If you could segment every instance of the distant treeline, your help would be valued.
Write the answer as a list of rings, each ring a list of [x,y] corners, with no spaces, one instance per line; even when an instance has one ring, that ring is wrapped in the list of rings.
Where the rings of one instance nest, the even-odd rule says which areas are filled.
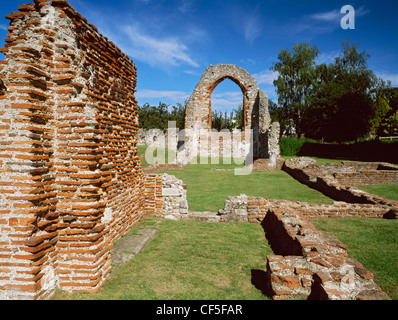
[[[160,102],[158,106],[152,106],[146,102],[143,106],[138,106],[139,116],[139,122],[140,128],[147,129],[157,129],[166,130],[168,127],[168,121],[175,121],[177,129],[182,130],[185,126],[185,104],[178,103],[174,106],[169,107],[167,104]]]
[[[138,106],[139,116],[139,122],[140,128],[147,129],[156,129],[166,130],[168,127],[168,121],[175,121],[177,129],[184,129],[185,125],[185,110],[186,104],[177,103],[176,106],[170,106],[160,101],[158,106],[152,106],[148,103],[146,103],[142,106]],[[212,128],[220,131],[223,129],[231,130],[236,128],[240,129],[243,124],[243,109],[242,105],[240,105],[230,113],[226,112],[212,111]]]

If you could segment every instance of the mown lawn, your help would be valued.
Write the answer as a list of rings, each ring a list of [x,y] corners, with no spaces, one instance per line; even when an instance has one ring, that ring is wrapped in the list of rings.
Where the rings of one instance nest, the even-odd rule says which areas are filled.
[[[272,252],[265,238],[263,229],[258,224],[189,222],[173,221],[151,218],[145,218],[135,225],[131,232],[133,233],[142,228],[154,228],[158,230],[157,235],[140,254],[124,265],[114,265],[109,279],[98,294],[70,294],[57,292],[52,299],[100,300],[105,299],[110,300],[173,299],[177,300],[196,299],[233,299],[268,299],[256,286],[262,282],[266,268],[266,256]],[[242,193],[295,200],[307,201],[312,200],[321,203],[331,201],[319,194],[311,194],[310,189],[298,184],[282,171],[255,172],[247,176],[236,176],[230,171],[213,171],[210,165],[191,165],[182,170],[170,172],[188,184],[188,192],[191,210],[211,210],[221,208],[227,196]],[[318,229],[336,236],[344,243],[348,245],[349,256],[358,260],[375,275],[375,281],[394,300],[398,300],[398,284],[397,263],[398,259],[397,240],[398,222],[394,220],[382,220],[362,218],[313,219]],[[235,165],[218,165],[213,167],[232,169]],[[208,205],[214,202],[214,207]]]
[[[135,257],[124,265],[113,265],[111,275],[102,289],[96,294],[72,294],[57,292],[51,299],[100,300],[208,300],[256,300],[269,299],[261,290],[256,288],[258,279],[262,280],[266,266],[266,255],[273,254],[265,238],[263,228],[258,224],[232,223],[214,223],[189,221],[185,222],[151,218],[145,218],[136,224],[130,232],[135,232],[141,228],[157,228],[157,234],[145,248]]]
[[[232,164],[199,164],[189,164],[182,170],[169,170],[164,172],[175,176],[179,179],[183,180],[187,187],[187,196],[189,204],[189,210],[194,211],[217,211],[224,207],[224,203],[228,196],[236,196],[243,194],[253,196],[266,197],[270,199],[285,199],[293,201],[304,201],[312,203],[331,203],[334,201],[319,192],[300,183],[285,172],[280,170],[260,171],[253,171],[247,175],[236,175],[234,169],[242,166]],[[216,169],[228,169],[231,171],[220,171]]]
[[[134,233],[143,228],[157,228],[157,234],[142,252],[124,265],[113,265],[111,274],[103,288],[96,294],[70,294],[58,291],[51,299],[58,300],[170,300],[269,300],[260,289],[264,284],[266,265],[266,255],[273,254],[266,240],[263,229],[259,224],[237,223],[215,223],[186,221],[175,221],[153,218],[145,218],[136,224],[129,233]],[[347,244],[349,256],[356,259],[375,275],[375,282],[394,300],[398,300],[398,281],[397,266],[398,256],[396,235],[398,230],[398,220],[382,220],[366,218],[336,218],[334,219],[311,219],[318,229],[338,237],[343,243]]]
[[[398,220],[389,220],[365,218],[335,218],[333,219],[313,219],[313,222],[319,230],[321,230],[328,234],[333,234],[344,243],[348,246],[348,251],[349,257],[355,258],[369,270],[374,273],[376,283],[394,300],[398,300],[398,241],[397,237],[398,231]]]
[[[398,184],[388,184],[384,185],[370,185],[358,186],[357,188],[361,189],[362,190],[382,197],[393,200],[398,201]]]

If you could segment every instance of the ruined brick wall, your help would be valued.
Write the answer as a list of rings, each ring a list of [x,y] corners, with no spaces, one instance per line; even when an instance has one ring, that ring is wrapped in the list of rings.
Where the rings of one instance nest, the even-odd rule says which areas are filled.
[[[147,215],[154,215],[158,217],[162,216],[163,201],[162,194],[162,175],[158,174],[148,174],[144,176],[145,195],[144,214]]]
[[[398,171],[382,170],[371,170],[367,171],[361,170],[357,172],[345,173],[336,173],[333,175],[340,183],[344,185],[355,186],[367,185],[386,184],[398,184]]]
[[[332,204],[318,204],[296,201],[292,201],[281,199],[270,199],[259,197],[247,196],[247,216],[249,222],[261,222],[265,217],[269,210],[282,209],[291,209],[304,216],[310,218],[322,218],[345,217],[357,217],[380,218],[390,218],[395,217],[398,212],[398,207],[394,208],[386,205],[366,204],[359,204],[340,202],[336,202]],[[391,211],[397,212],[394,215]]]
[[[317,230],[313,224],[302,215],[290,209],[270,209],[262,223],[267,237],[275,255],[267,255],[267,283],[268,293],[276,300],[294,299],[299,300],[313,299],[318,300],[370,300],[377,299],[390,300],[388,296],[374,281],[374,275],[357,261],[348,257],[347,246],[340,242],[336,237],[325,234]]]
[[[268,109],[268,98],[264,91],[259,88],[253,76],[243,69],[231,64],[219,64],[215,66],[211,65],[206,69],[187,102],[186,108],[185,127],[185,150],[189,155],[192,150],[196,150],[197,143],[200,139],[200,131],[205,132],[210,132],[211,128],[211,97],[213,92],[217,85],[226,79],[230,79],[240,87],[243,95],[243,126],[242,131],[247,131],[246,134],[242,134],[242,139],[245,146],[243,152],[243,158],[247,155],[249,149],[255,158],[272,158],[272,164],[275,165],[276,158],[279,158],[279,144],[273,141],[279,141],[279,126],[275,127],[270,131],[271,121]],[[202,149],[205,151],[205,156],[209,156],[212,147],[207,148],[207,137],[202,140],[206,147]],[[215,152],[213,147],[213,154],[223,154],[220,152]],[[219,148],[216,142],[214,147]],[[188,154],[188,160],[191,160]]]
[[[10,25],[5,47],[1,51],[7,56],[0,64],[0,163],[1,167],[0,200],[0,298],[9,299],[25,298],[30,299],[45,298],[58,286],[67,291],[96,291],[102,286],[111,269],[111,250],[113,241],[128,230],[144,213],[144,180],[136,146],[136,136],[138,129],[138,113],[134,96],[136,84],[136,68],[133,62],[64,0],[36,0],[32,3],[20,6],[19,11],[9,14]]]
[[[377,162],[371,163],[361,163],[351,162],[331,163],[322,165],[306,163],[302,166],[296,164],[290,160],[286,160],[282,168],[294,178],[304,184],[323,193],[334,200],[352,203],[377,204],[386,205],[392,207],[398,207],[398,201],[388,199],[368,193],[356,188],[357,185],[374,184],[381,184],[396,183],[398,178],[398,167],[388,163],[381,163]]]
[[[345,217],[387,218],[392,219],[396,218],[398,214],[398,206],[394,207],[387,205],[335,202],[332,204],[316,204],[298,201],[292,201],[281,199],[268,199],[264,197],[260,197],[242,195],[238,196],[231,196],[226,200],[224,208],[218,211],[222,215],[231,218],[244,216],[249,223],[261,223],[264,219],[270,210],[288,209],[302,215],[307,218],[322,218]]]

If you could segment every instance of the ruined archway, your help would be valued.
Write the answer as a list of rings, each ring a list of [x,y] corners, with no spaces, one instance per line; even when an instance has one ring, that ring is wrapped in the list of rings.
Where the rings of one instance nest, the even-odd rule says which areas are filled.
[[[217,85],[226,79],[229,79],[238,85],[242,91],[243,97],[244,127],[247,129],[253,128],[252,118],[256,116],[259,121],[258,124],[262,131],[266,131],[270,125],[270,118],[268,110],[268,99],[265,93],[259,89],[255,80],[247,71],[232,64],[220,64],[214,66],[210,65],[203,74],[193,93],[187,102],[186,111],[186,118],[185,127],[188,129],[211,129],[211,102],[211,97],[213,92]]]
[[[187,102],[186,108],[185,129],[191,132],[191,136],[185,139],[185,143],[187,149],[201,141],[199,132],[207,131],[211,131],[211,97],[214,90],[224,79],[229,79],[239,86],[243,95],[243,121],[242,140],[246,139],[245,144],[251,143],[249,148],[243,148],[245,153],[250,149],[254,159],[261,158],[272,159],[272,166],[279,155],[279,147],[278,143],[274,144],[276,139],[277,143],[279,138],[278,124],[272,125],[268,109],[268,97],[258,86],[254,78],[246,70],[231,64],[220,64],[215,66],[211,65],[206,69]],[[246,138],[248,132],[250,132],[250,142]]]

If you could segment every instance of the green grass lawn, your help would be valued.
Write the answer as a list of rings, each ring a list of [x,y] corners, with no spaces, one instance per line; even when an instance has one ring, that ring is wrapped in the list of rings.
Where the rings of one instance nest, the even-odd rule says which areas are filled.
[[[398,201],[398,184],[388,184],[384,185],[368,185],[360,186],[356,187],[362,190],[382,197],[393,200]]]
[[[266,240],[262,227],[258,224],[232,223],[214,223],[189,221],[185,222],[150,218],[145,218],[136,224],[130,232],[135,232],[141,228],[157,228],[157,234],[145,248],[135,257],[124,265],[113,265],[111,275],[102,289],[96,294],[70,294],[57,291],[52,299],[101,300],[160,300],[193,300],[197,299],[204,300],[256,300],[269,299],[253,283],[252,278],[261,277],[266,269],[266,255],[273,254]]]
[[[366,268],[374,273],[376,283],[394,300],[398,300],[398,241],[397,237],[398,231],[398,220],[389,220],[365,218],[335,218],[333,219],[313,219],[313,222],[319,230],[321,230],[328,234],[332,234],[348,246],[348,256],[356,259]]]
[[[188,222],[159,221],[151,219],[138,224],[136,228],[154,226],[159,230],[158,235],[144,251],[125,266],[115,266],[110,279],[98,295],[74,295],[73,298],[98,299],[267,299],[251,282],[251,273],[255,270],[266,270],[265,256],[272,253],[265,240],[263,231],[259,225],[243,224],[223,224]],[[194,164],[186,166],[183,170],[166,171],[188,184],[188,197],[190,210],[204,211],[202,210],[216,211],[224,206],[226,197],[241,194],[319,203],[330,203],[333,201],[320,193],[301,184],[282,171],[254,171],[248,176],[236,176],[233,171],[215,171],[210,168],[234,169],[236,165],[219,164],[217,165]],[[398,254],[396,237],[398,226],[396,220],[383,220],[363,218],[314,219],[315,226],[326,233],[335,235],[344,243],[348,245],[349,256],[358,260],[375,275],[375,281],[394,300],[398,300],[398,279],[397,268]],[[397,184],[383,186],[360,186],[363,190],[392,199],[397,199]],[[315,158],[317,163],[338,162],[343,160]]]
[[[224,207],[224,203],[228,196],[236,196],[243,194],[253,196],[266,197],[272,199],[285,199],[293,201],[304,201],[312,203],[332,203],[333,201],[318,191],[300,183],[285,172],[280,170],[260,171],[253,171],[248,175],[235,175],[234,171],[222,171],[210,170],[215,168],[232,169],[238,167],[233,164],[221,164],[217,165],[205,164],[191,164],[186,166],[183,170],[172,170],[164,171],[184,181],[187,186],[187,196],[189,204],[189,210],[194,211],[217,211]]]
[[[253,196],[266,197],[272,199],[285,199],[293,201],[303,201],[313,203],[332,203],[333,201],[318,191],[300,183],[285,172],[280,170],[262,171],[253,171],[248,175],[235,175],[234,168],[242,168],[243,164],[235,164],[232,158],[230,164],[224,164],[222,159],[213,158],[219,164],[212,164],[212,158],[198,158],[196,164],[189,164],[182,170],[171,170],[161,171],[175,176],[187,185],[187,197],[189,204],[189,210],[194,211],[213,211],[215,212],[224,207],[224,203],[228,196],[236,196],[243,194]],[[138,153],[140,156],[143,167],[148,166],[145,156],[146,146],[138,146]],[[213,169],[227,169],[231,171],[218,171]],[[203,164],[206,160],[208,164]]]

